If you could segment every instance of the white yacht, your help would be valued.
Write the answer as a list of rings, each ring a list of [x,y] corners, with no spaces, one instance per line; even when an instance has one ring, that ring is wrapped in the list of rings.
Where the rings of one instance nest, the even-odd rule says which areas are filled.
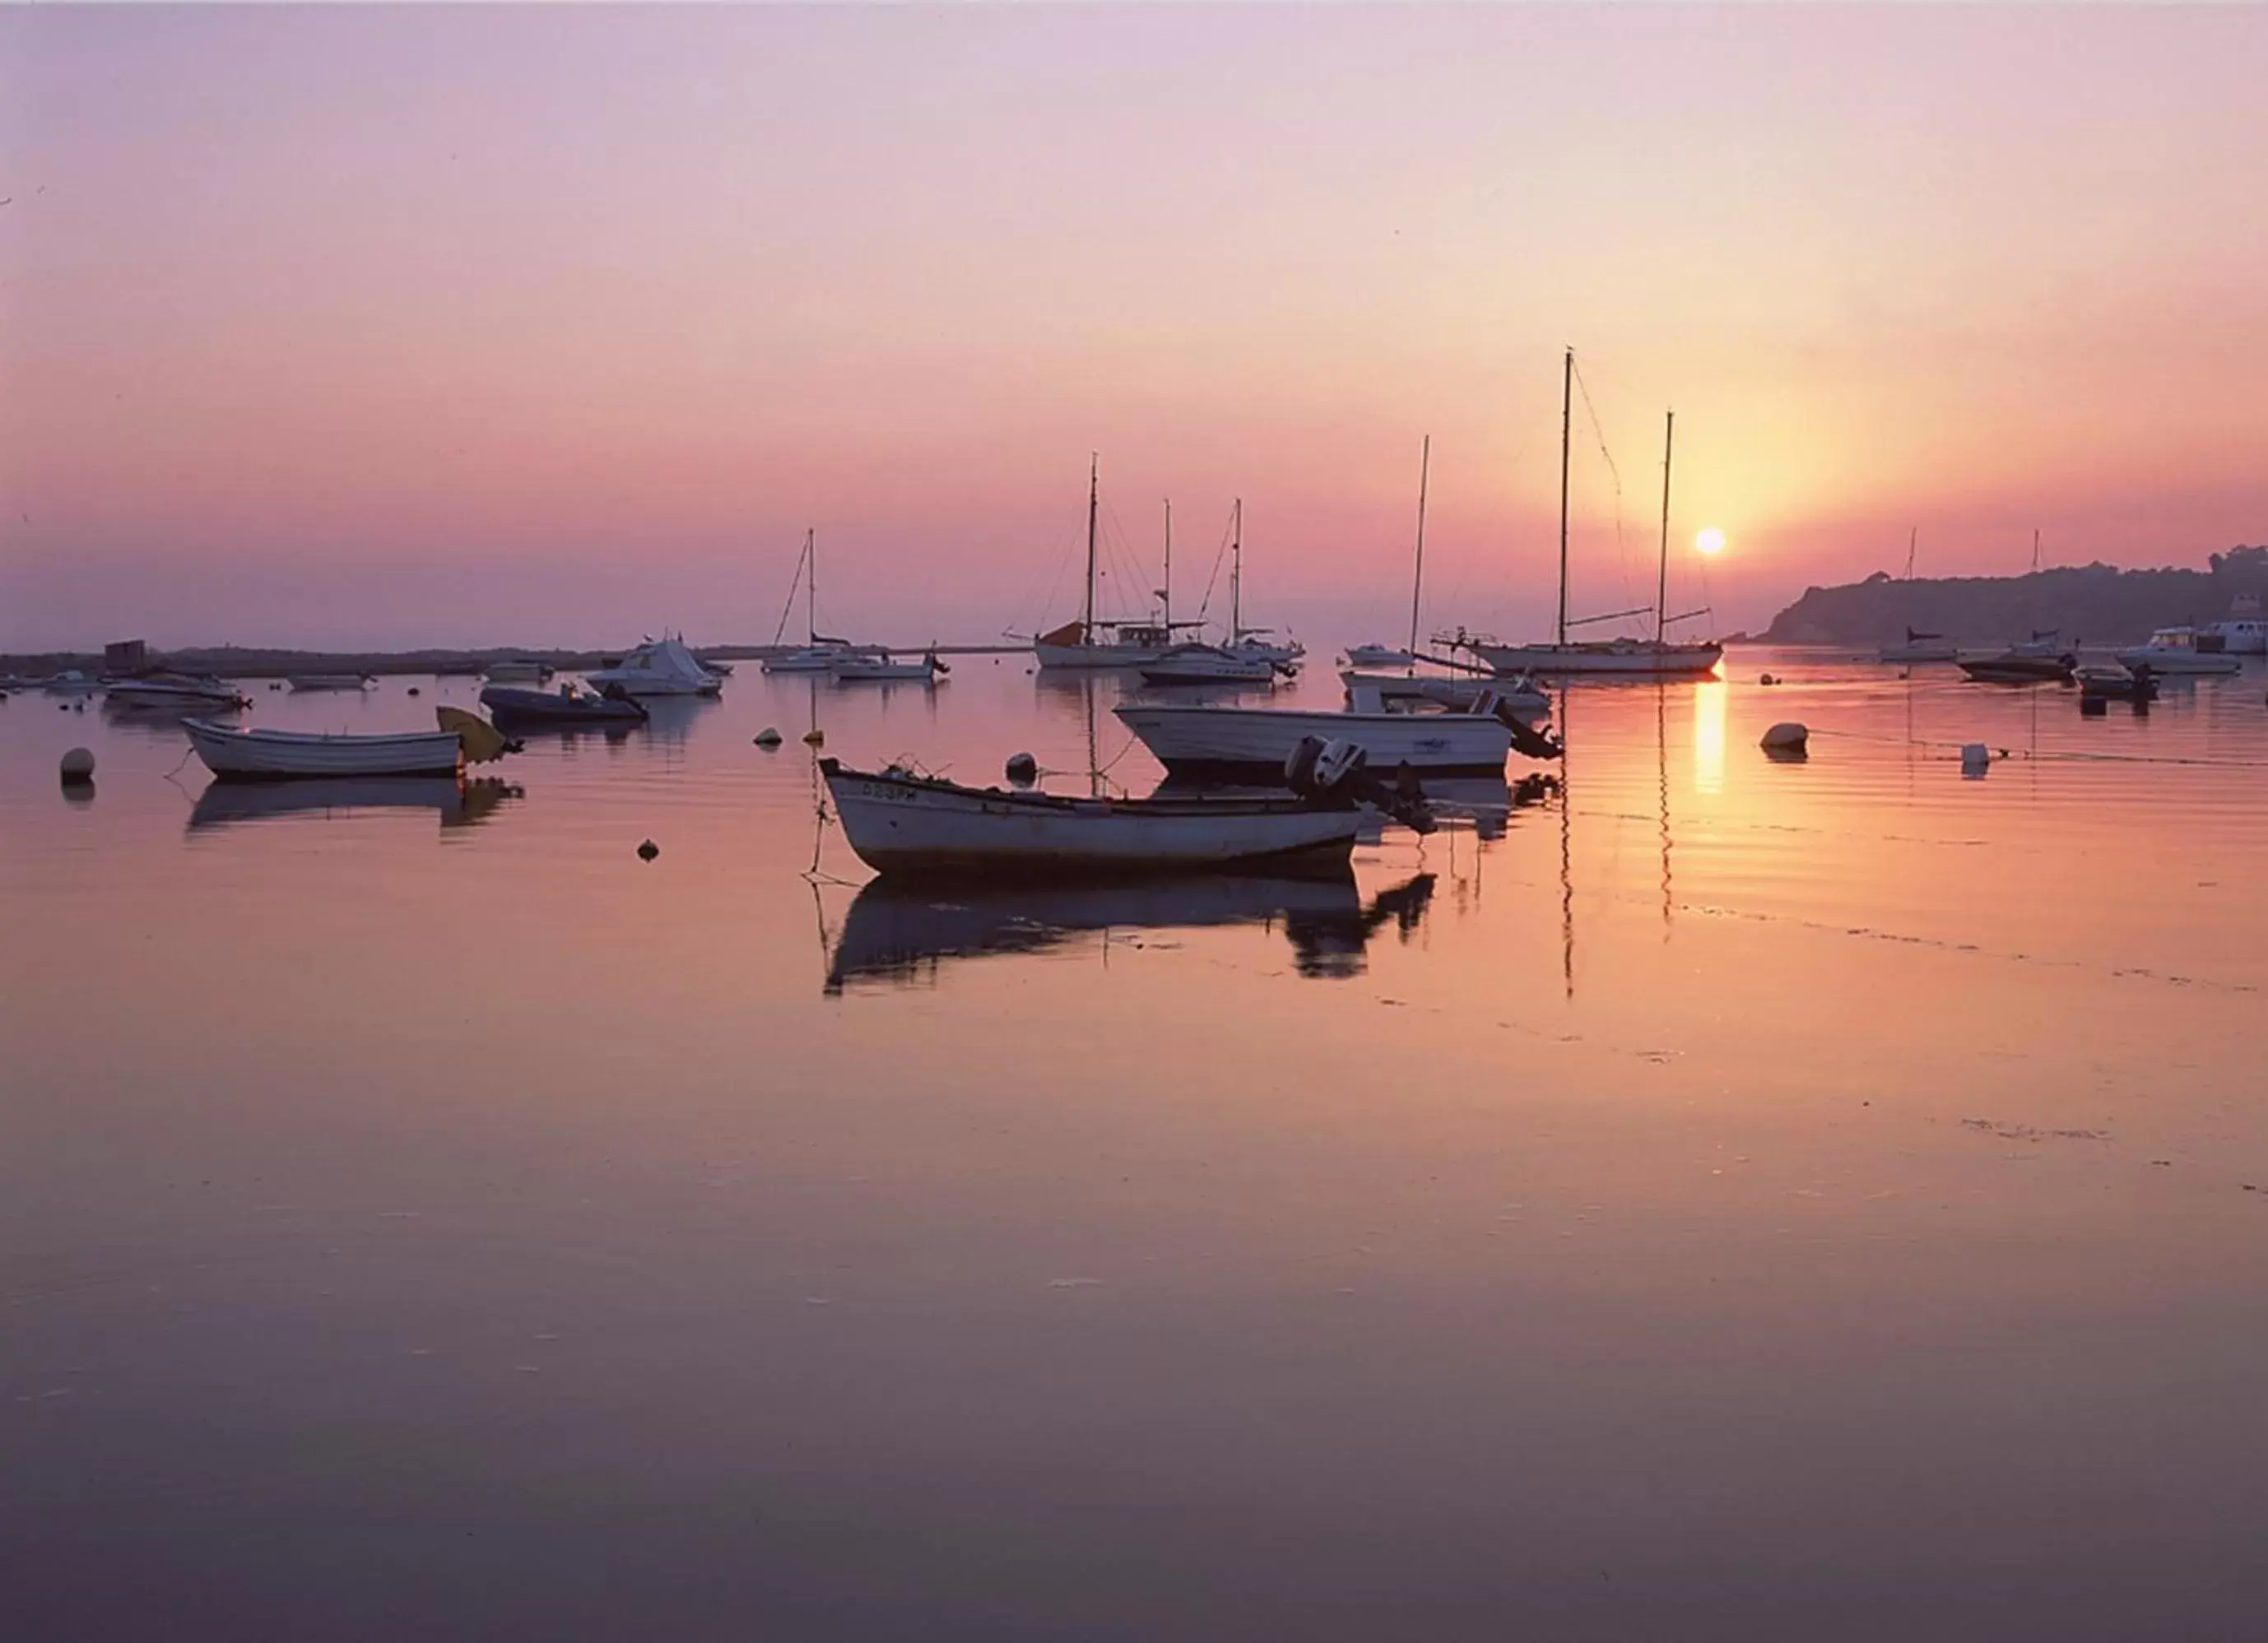
[[[586,674],[586,682],[602,693],[616,690],[632,698],[670,696],[716,696],[721,693],[723,680],[704,668],[679,636],[666,635],[659,640],[647,640],[624,657],[620,665]]]
[[[2157,629],[2146,645],[2117,651],[2116,659],[2129,669],[2147,665],[2155,673],[2169,675],[2207,675],[2236,673],[2242,666],[2238,657],[2200,642],[2200,634],[2191,627],[2179,626]]]
[[[2256,594],[2241,594],[2233,600],[2229,618],[2207,625],[2199,631],[2201,639],[2218,640],[2223,652],[2236,655],[2268,655],[2268,622],[2263,620],[2261,598]]]

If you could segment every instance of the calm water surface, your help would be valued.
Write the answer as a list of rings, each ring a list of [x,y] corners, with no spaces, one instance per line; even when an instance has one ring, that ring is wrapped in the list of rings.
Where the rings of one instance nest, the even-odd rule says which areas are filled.
[[[494,788],[211,790],[178,730],[14,698],[0,722],[0,1600],[18,1638],[2248,1638],[2268,1636],[2268,681],[2252,671],[2086,721],[2068,693],[1993,689],[1796,653],[1733,652],[1728,683],[1576,690],[1562,796],[1511,809],[1484,786],[1469,824],[1364,844],[1351,881],[882,894],[820,817],[807,727],[852,763],[899,756],[983,781],[1015,750],[1145,791],[1157,774],[1092,692],[972,657],[935,693],[736,676],[721,703],[667,708],[634,736],[534,738]],[[426,678],[350,698],[254,693],[255,723],[397,730],[476,686]],[[1756,739],[1785,717],[1815,729],[1808,764],[1770,762]],[[55,759],[81,743],[100,761],[91,803],[58,792]],[[1962,779],[1951,744],[2009,749],[1984,780]]]

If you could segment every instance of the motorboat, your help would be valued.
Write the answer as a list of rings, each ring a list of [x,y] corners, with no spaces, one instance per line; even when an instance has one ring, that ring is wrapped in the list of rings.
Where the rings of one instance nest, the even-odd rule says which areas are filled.
[[[486,686],[479,700],[497,723],[549,727],[563,725],[637,723],[648,719],[648,711],[638,700],[624,693],[606,694],[568,681],[552,692],[494,686]]]
[[[359,691],[366,690],[376,683],[374,677],[370,675],[344,673],[316,673],[289,676],[288,684],[292,693]]]
[[[106,699],[112,707],[140,710],[179,710],[198,712],[232,709],[248,706],[250,701],[232,686],[216,678],[194,677],[173,673],[154,673],[109,683]]]
[[[586,682],[604,693],[618,693],[635,698],[663,696],[717,696],[722,693],[723,680],[703,666],[680,636],[666,635],[659,640],[648,639],[627,655],[618,665],[585,674]]]
[[[481,671],[487,680],[493,683],[519,684],[523,683],[545,684],[553,678],[556,671],[549,663],[532,658],[508,658],[491,662]]]
[[[2235,596],[2228,618],[2208,625],[2199,630],[2200,639],[2217,639],[2223,652],[2237,655],[2260,655],[2268,652],[2268,622],[2262,619],[2262,601],[2258,594],[2249,593]]]
[[[315,733],[260,729],[239,730],[207,719],[191,718],[182,721],[195,751],[214,775],[224,780],[279,780],[333,777],[447,776],[455,774],[465,762],[486,762],[519,748],[484,720],[456,708],[436,708],[437,731],[372,735]]]
[[[1353,668],[1388,668],[1410,664],[1416,659],[1410,650],[1380,643],[1366,643],[1350,647],[1345,653],[1345,662]]]
[[[882,874],[1152,873],[1231,867],[1312,865],[1345,871],[1362,817],[1353,804],[1322,804],[1303,796],[1214,799],[1067,797],[1035,791],[972,788],[895,766],[878,771],[856,771],[828,757],[819,762],[845,838],[862,862]]]
[[[1878,654],[1879,661],[1889,664],[1926,664],[1955,662],[1959,658],[1958,647],[1945,642],[1941,634],[1907,627],[1904,642],[1882,646]]]
[[[1289,671],[1289,664],[1278,663],[1270,655],[1248,653],[1241,655],[1221,646],[1193,642],[1173,646],[1138,670],[1145,683],[1153,686],[1212,685],[1234,682],[1272,686],[1279,669]]]
[[[1415,773],[1499,774],[1514,746],[1531,758],[1557,757],[1558,744],[1527,725],[1502,699],[1484,691],[1465,708],[1442,708],[1419,700],[1392,707],[1376,692],[1366,688],[1352,692],[1347,709],[1338,712],[1225,705],[1121,703],[1113,711],[1170,774],[1230,777],[1279,771],[1303,738],[1345,739],[1362,749],[1373,770],[1407,765]]]
[[[2158,673],[2170,675],[2203,675],[2232,674],[2241,671],[2242,664],[2239,658],[2219,648],[2221,642],[2217,634],[2210,637],[2186,625],[2156,629],[2146,644],[2117,651],[2115,659],[2129,668],[2145,664]]]
[[[2068,683],[2073,680],[2078,659],[2069,650],[2042,655],[2020,645],[1995,656],[1960,659],[1957,664],[1970,679],[1980,682],[2011,684]]]
[[[1386,705],[1421,701],[1459,711],[1469,711],[1484,694],[1491,694],[1524,717],[1547,715],[1551,706],[1548,693],[1530,678],[1524,676],[1506,679],[1420,674],[1371,673],[1346,668],[1339,675],[1350,700],[1359,692],[1373,692]]]
[[[938,678],[950,672],[949,667],[933,654],[927,654],[917,660],[898,660],[886,653],[847,654],[838,658],[828,671],[837,682],[914,682],[932,685]]]
[[[89,677],[76,669],[66,669],[35,683],[47,694],[61,696],[84,696],[95,693],[105,688],[101,681]],[[33,688],[33,683],[27,681],[24,688]]]

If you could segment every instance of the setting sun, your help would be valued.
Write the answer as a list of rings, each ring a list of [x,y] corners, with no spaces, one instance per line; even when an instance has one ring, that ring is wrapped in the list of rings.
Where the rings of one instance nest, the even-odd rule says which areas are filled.
[[[1702,529],[1695,538],[1695,549],[1703,555],[1712,556],[1721,554],[1726,545],[1726,536],[1721,529],[1712,526]]]

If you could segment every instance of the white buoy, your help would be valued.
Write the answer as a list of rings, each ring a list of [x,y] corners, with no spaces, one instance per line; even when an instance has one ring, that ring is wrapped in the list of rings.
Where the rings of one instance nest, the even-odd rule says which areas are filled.
[[[761,748],[774,749],[781,745],[783,741],[782,734],[775,727],[767,727],[753,738],[754,744]]]
[[[1991,750],[1985,744],[1969,744],[1963,745],[1961,752],[1962,774],[1967,777],[1983,777],[1989,769],[1991,762]]]
[[[1799,722],[1783,722],[1771,726],[1761,738],[1760,745],[1767,753],[1778,756],[1800,756],[1808,752],[1808,727]]]
[[[94,756],[88,748],[74,747],[63,755],[60,766],[60,778],[64,786],[85,785],[92,782],[95,767]]]

